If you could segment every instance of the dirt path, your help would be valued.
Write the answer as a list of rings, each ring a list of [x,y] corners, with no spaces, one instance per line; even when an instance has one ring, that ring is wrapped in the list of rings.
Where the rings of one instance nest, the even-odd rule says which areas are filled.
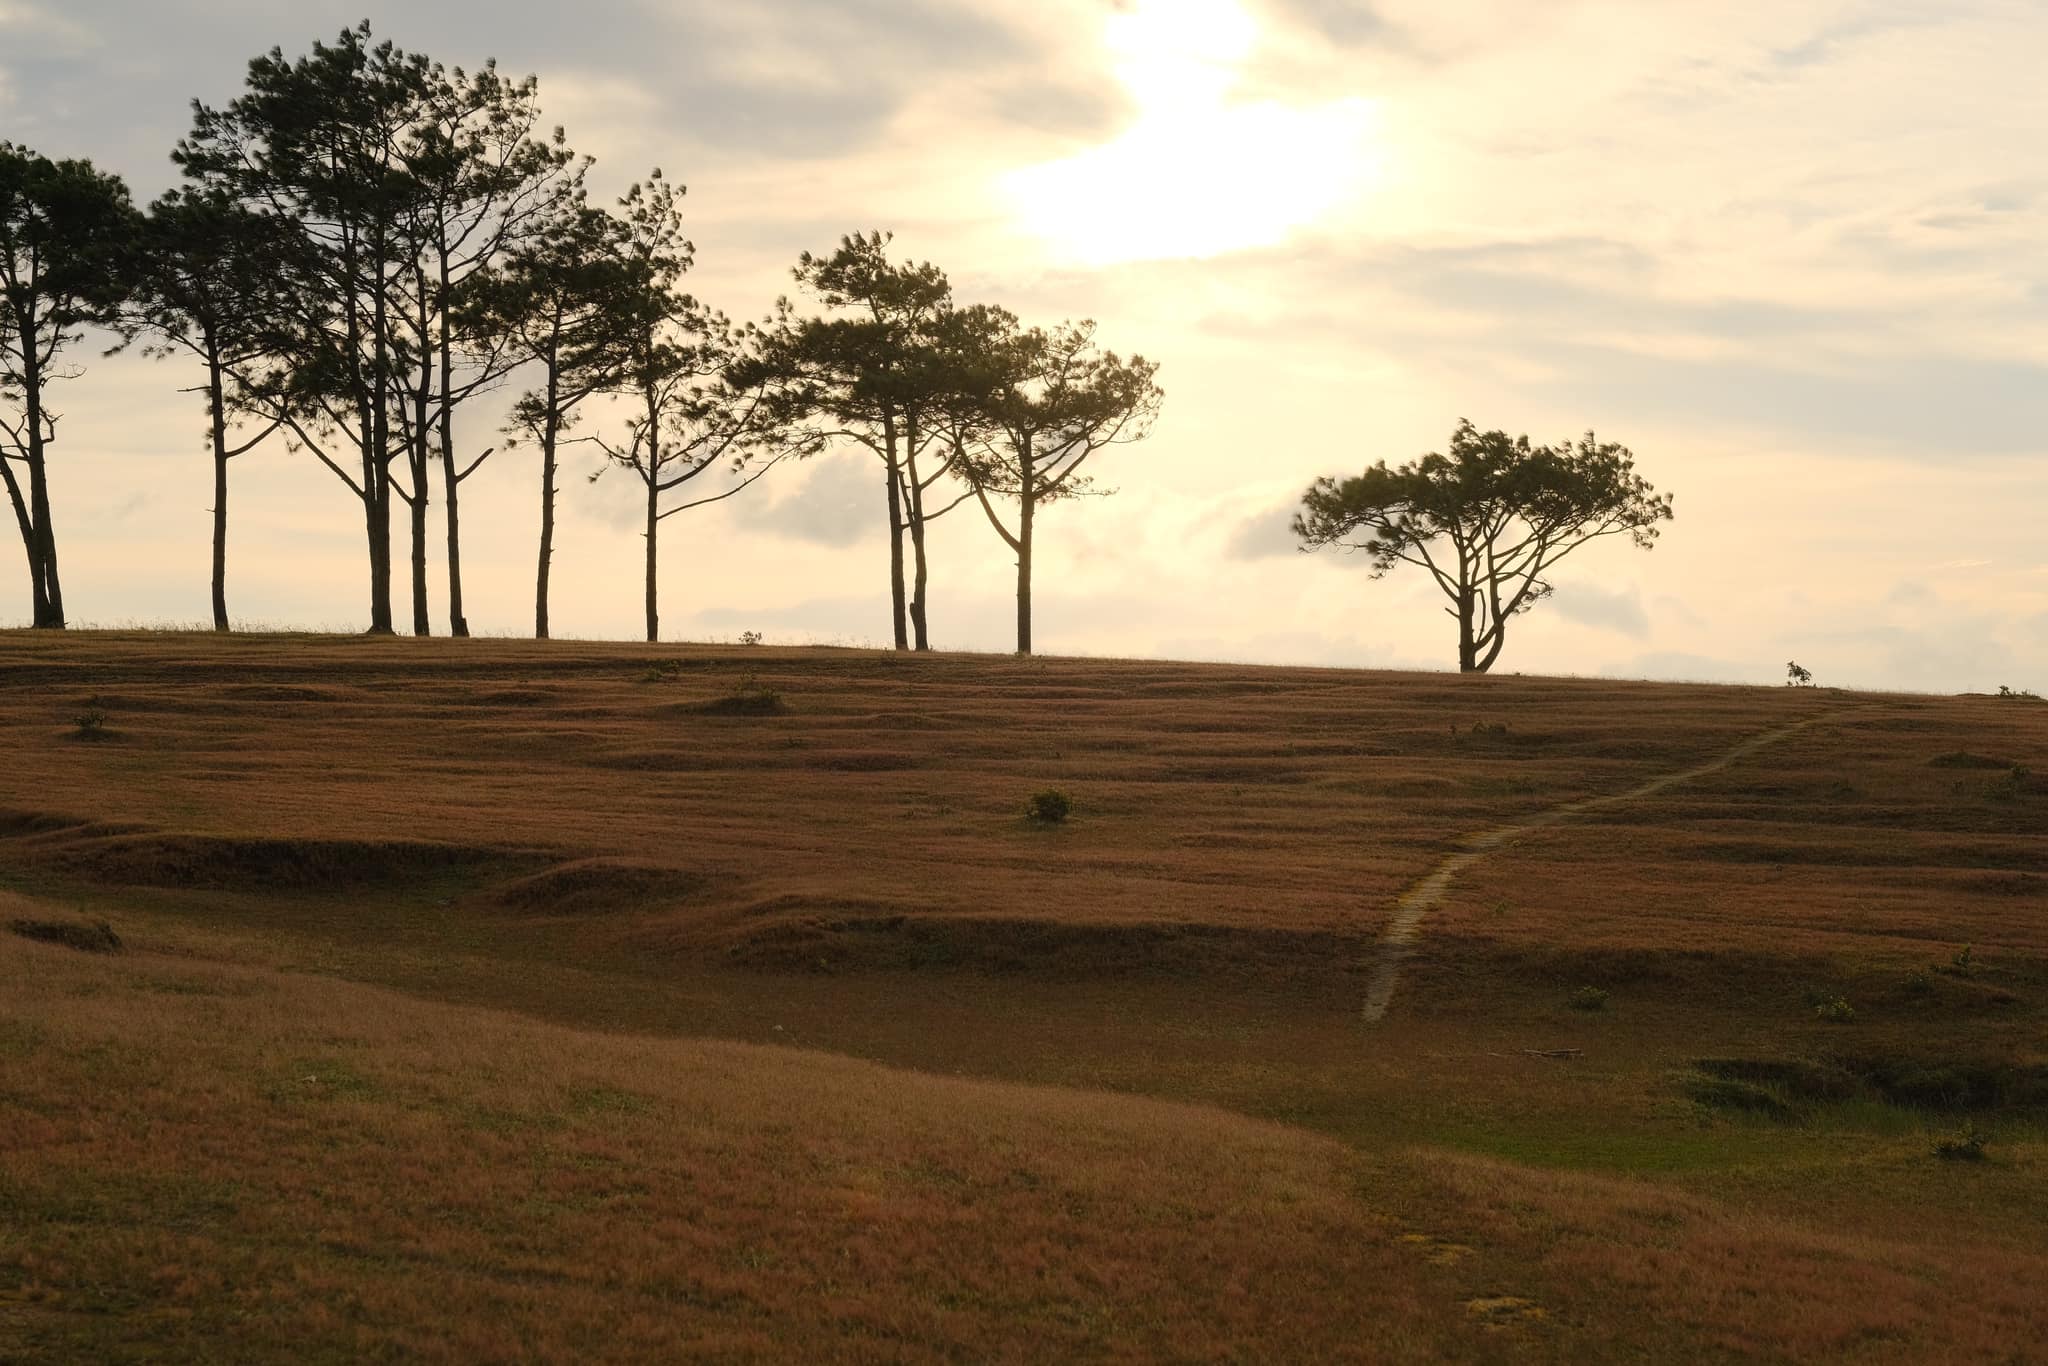
[[[1752,737],[1698,766],[1660,776],[1627,791],[1575,801],[1473,836],[1403,893],[1379,945],[1379,953],[1361,1013],[1367,1025],[1383,1019],[1397,988],[1402,967],[1413,951],[1425,915],[1442,901],[1450,885],[1463,870],[1528,834],[1602,808],[1638,800],[1725,768],[1800,731],[1841,714],[1837,708]]]

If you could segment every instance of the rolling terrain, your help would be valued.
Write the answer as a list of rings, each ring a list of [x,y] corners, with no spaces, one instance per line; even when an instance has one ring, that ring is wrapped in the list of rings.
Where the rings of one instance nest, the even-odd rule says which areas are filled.
[[[2027,1361],[2048,1328],[2048,782],[2048,704],[2020,699],[765,648],[243,636],[0,635],[0,926],[0,1028],[0,1359],[520,1358],[1183,1359],[1787,1359]],[[1065,825],[1026,822],[1024,799],[1052,787],[1075,800]],[[1984,1160],[1935,1157],[1973,1131]]]

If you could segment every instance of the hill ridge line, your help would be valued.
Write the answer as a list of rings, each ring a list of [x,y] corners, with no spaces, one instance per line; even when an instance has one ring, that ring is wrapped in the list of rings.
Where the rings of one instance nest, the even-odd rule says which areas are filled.
[[[1871,709],[1871,703],[1833,709],[1751,736],[1726,751],[1693,767],[1659,776],[1625,791],[1580,799],[1468,837],[1459,850],[1447,856],[1400,895],[1392,917],[1379,942],[1379,952],[1361,1012],[1362,1023],[1372,1025],[1383,1019],[1397,990],[1401,969],[1412,953],[1425,915],[1440,903],[1460,872],[1530,833],[1570,821],[1590,811],[1634,801],[1725,768],[1816,724],[1853,712]]]

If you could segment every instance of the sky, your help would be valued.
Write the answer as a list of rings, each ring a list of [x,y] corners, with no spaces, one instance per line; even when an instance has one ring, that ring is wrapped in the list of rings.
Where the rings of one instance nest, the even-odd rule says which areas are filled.
[[[233,99],[248,59],[276,44],[291,56],[366,15],[379,35],[452,64],[538,74],[543,102],[611,196],[654,165],[688,186],[694,293],[737,318],[767,314],[798,257],[859,229],[892,230],[898,255],[942,265],[962,300],[1001,303],[1034,323],[1093,317],[1107,346],[1159,361],[1166,405],[1150,440],[1099,456],[1099,496],[1050,508],[1040,525],[1034,634],[1041,652],[1427,669],[1455,666],[1456,626],[1427,580],[1370,577],[1360,557],[1298,552],[1287,517],[1309,481],[1442,448],[1459,418],[1555,443],[1589,430],[1626,445],[1678,512],[1653,553],[1602,540],[1558,565],[1555,597],[1513,624],[1499,671],[1776,683],[1796,659],[1822,684],[1944,692],[2048,687],[2048,10],[2036,0],[1070,0],[495,0],[485,3],[362,0],[0,0],[0,137],[121,173],[142,202],[176,183],[168,152],[200,101]],[[75,624],[199,622],[207,617],[211,476],[190,368],[92,347],[62,397],[52,476],[67,603]],[[661,591],[668,639],[885,644],[890,634],[882,467],[869,455],[840,451],[775,471],[739,497],[665,523]],[[234,463],[229,605],[249,625],[358,629],[368,620],[359,505],[324,469],[274,443]],[[637,487],[575,455],[559,509],[552,615],[556,634],[634,639],[641,628]],[[530,450],[500,451],[463,489],[465,598],[480,634],[530,631],[539,474]],[[940,649],[1003,650],[1012,643],[1013,558],[970,501],[933,526],[931,632]],[[13,544],[0,549],[0,623],[26,623],[27,578]],[[499,411],[475,411],[458,437],[471,449],[502,442]],[[434,614],[446,614],[436,544]]]

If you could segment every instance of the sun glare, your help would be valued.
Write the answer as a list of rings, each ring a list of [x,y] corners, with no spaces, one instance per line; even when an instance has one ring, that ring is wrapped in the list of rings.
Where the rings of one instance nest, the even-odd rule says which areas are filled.
[[[1140,260],[1201,257],[1276,244],[1354,197],[1370,175],[1374,105],[1357,98],[1306,107],[1230,98],[1260,39],[1258,24],[1237,0],[1136,0],[1105,22],[1103,38],[1113,72],[1138,107],[1137,121],[1115,140],[1066,159],[1012,172],[1002,184],[1024,226],[1065,257],[1094,265]]]

